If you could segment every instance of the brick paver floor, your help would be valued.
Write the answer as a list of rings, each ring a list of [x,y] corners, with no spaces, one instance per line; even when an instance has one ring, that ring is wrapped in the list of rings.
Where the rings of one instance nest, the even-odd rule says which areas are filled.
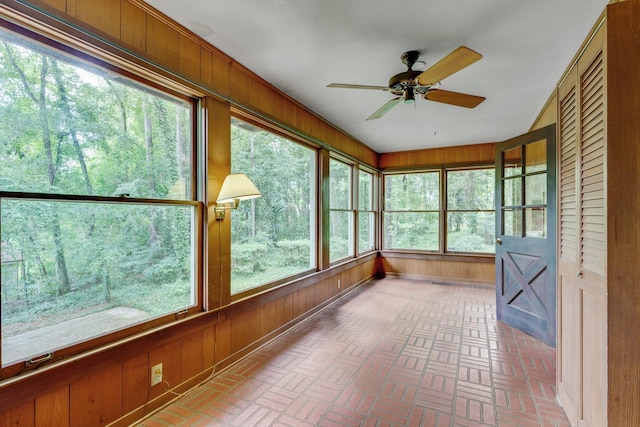
[[[175,426],[361,426],[522,426],[569,427],[568,422],[557,402],[555,392],[555,349],[495,319],[495,290],[489,287],[433,284],[422,281],[386,277],[364,285],[269,343],[184,397],[139,424],[144,427]]]

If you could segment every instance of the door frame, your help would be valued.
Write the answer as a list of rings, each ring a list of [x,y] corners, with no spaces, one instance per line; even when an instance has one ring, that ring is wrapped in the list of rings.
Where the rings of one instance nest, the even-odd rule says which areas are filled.
[[[556,346],[557,330],[557,276],[557,195],[556,124],[552,124],[496,144],[496,180],[495,185],[496,229],[496,310],[498,319],[553,346]],[[502,209],[503,193],[502,177],[504,164],[502,153],[509,149],[535,142],[541,140],[547,140],[547,180],[546,184],[547,194],[547,236],[545,240],[546,244],[546,274],[547,286],[544,304],[546,313],[546,320],[538,322],[535,317],[518,314],[515,310],[505,309],[506,305],[501,298],[503,294],[503,253],[508,250],[519,251],[526,253],[528,242],[524,239],[537,239],[514,236],[504,236],[503,232],[504,228]]]

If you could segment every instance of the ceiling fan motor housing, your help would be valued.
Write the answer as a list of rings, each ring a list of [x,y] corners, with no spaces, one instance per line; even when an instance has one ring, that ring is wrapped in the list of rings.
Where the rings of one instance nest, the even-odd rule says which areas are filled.
[[[411,70],[397,74],[390,78],[388,86],[391,92],[395,95],[402,95],[408,87],[413,87],[414,90],[422,94],[426,92],[429,88],[429,86],[422,86],[417,83],[416,78],[422,73],[419,71],[414,71]]]

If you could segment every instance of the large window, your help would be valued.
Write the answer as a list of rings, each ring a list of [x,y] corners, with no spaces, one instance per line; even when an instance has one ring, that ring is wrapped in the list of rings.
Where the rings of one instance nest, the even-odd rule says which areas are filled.
[[[375,196],[374,175],[361,169],[358,172],[358,252],[363,253],[375,249]]]
[[[440,186],[440,171],[435,171],[424,172],[389,174],[384,176],[384,210],[383,214],[384,230],[384,249],[402,249],[439,251]]]
[[[482,169],[452,170],[446,171],[447,182],[446,231],[446,251],[451,252],[464,252],[495,253],[495,212],[494,208],[495,174],[495,168],[484,168]]]
[[[116,73],[81,63],[68,56],[0,30],[0,211],[2,278],[1,296],[2,366],[35,358],[54,359],[58,350],[154,319],[175,319],[175,313],[197,307],[195,256],[196,208],[193,186],[193,101],[156,90]]]
[[[354,229],[353,220],[354,216],[352,208],[352,176],[353,167],[336,159],[331,158],[329,170],[330,180],[330,260],[331,262],[353,256],[354,252]]]
[[[232,212],[231,277],[231,293],[236,294],[279,281],[316,267],[315,245],[316,225],[315,215],[316,185],[316,154],[315,150],[244,121],[234,118],[231,125],[231,171],[246,174],[262,193],[262,197],[241,202],[237,210]]]
[[[383,219],[384,237],[383,248],[388,249],[439,251],[454,253],[495,253],[495,219],[494,196],[495,168],[443,169],[436,171],[395,173],[384,175],[384,204]]]

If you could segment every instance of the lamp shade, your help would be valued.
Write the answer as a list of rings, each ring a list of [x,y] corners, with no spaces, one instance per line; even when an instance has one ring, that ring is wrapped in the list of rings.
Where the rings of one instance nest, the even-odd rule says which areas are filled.
[[[217,199],[217,203],[232,203],[239,200],[245,200],[260,197],[261,193],[244,173],[235,173],[227,176],[224,181]]]

